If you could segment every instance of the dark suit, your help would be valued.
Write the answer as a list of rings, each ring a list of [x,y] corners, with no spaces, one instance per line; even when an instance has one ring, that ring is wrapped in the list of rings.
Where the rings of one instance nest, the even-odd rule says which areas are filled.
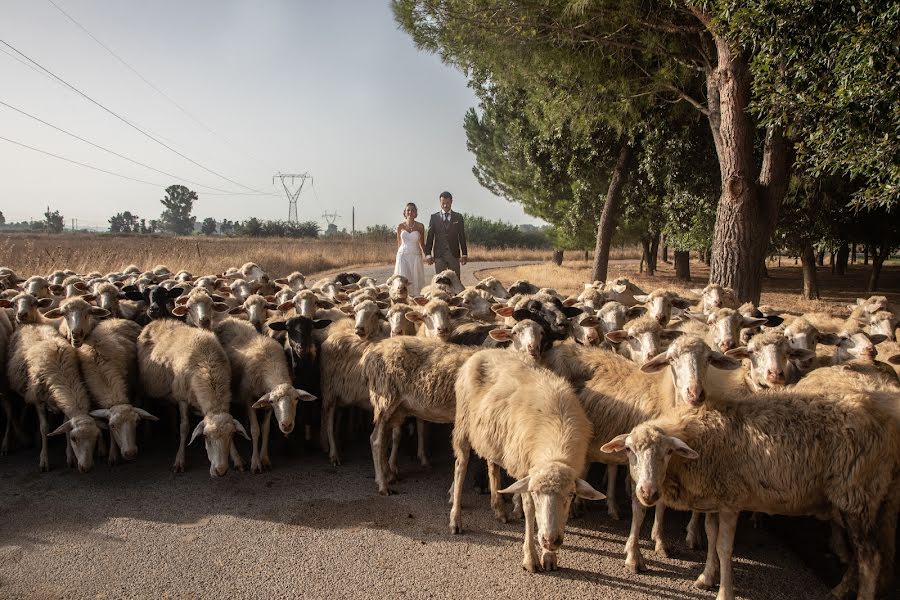
[[[443,212],[440,211],[431,215],[425,245],[425,255],[434,257],[436,274],[449,268],[460,275],[460,264],[459,260],[461,256],[467,256],[467,249],[463,217],[458,213],[451,211],[448,223],[443,216]]]

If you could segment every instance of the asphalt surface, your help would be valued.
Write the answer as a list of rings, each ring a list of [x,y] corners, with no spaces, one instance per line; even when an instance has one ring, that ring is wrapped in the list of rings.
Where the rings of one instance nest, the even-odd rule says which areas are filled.
[[[570,521],[557,572],[530,575],[521,569],[523,522],[501,524],[494,520],[488,500],[466,484],[462,536],[449,535],[446,493],[453,478],[448,428],[435,428],[431,437],[433,468],[422,470],[405,449],[400,464],[403,477],[390,498],[376,495],[366,437],[346,447],[344,466],[333,468],[319,451],[288,450],[273,436],[273,470],[260,475],[232,472],[222,479],[211,480],[202,443],[189,447],[187,473],[174,475],[169,469],[176,450],[176,434],[159,425],[153,442],[133,463],[111,467],[102,462],[88,475],[66,467],[61,439],[51,438],[51,473],[38,473],[37,449],[24,448],[5,458],[0,479],[0,598],[162,598],[166,597],[467,598],[486,595],[501,598],[713,598],[715,594],[694,589],[691,584],[702,569],[704,552],[688,550],[683,542],[684,517],[675,513],[666,521],[673,559],[655,557],[649,537],[650,523],[645,523],[642,546],[650,571],[638,576],[625,572],[623,554],[629,521],[610,521],[600,501],[583,517]],[[829,592],[797,558],[767,534],[742,521],[736,544],[735,580],[738,597],[765,599],[825,598]],[[249,459],[249,443],[238,441],[244,459]]]
[[[494,520],[488,497],[476,494],[468,481],[465,486],[462,536],[449,535],[446,493],[453,478],[448,427],[432,427],[430,441],[433,467],[425,471],[410,457],[414,440],[407,438],[400,464],[402,479],[393,487],[398,494],[381,498],[375,491],[367,434],[358,434],[355,443],[344,442],[344,466],[332,467],[321,452],[284,444],[276,427],[272,432],[272,470],[260,475],[232,472],[222,479],[210,480],[203,443],[188,447],[188,472],[176,475],[169,470],[177,447],[177,434],[164,417],[147,436],[140,435],[141,453],[135,462],[110,468],[99,459],[93,472],[84,475],[66,467],[63,439],[50,438],[51,473],[38,472],[38,448],[20,448],[0,461],[0,598],[261,598],[284,597],[345,598],[495,598],[712,599],[716,594],[691,587],[703,566],[705,552],[687,549],[682,539],[686,517],[670,511],[666,529],[673,558],[657,558],[649,538],[651,516],[645,523],[641,546],[650,571],[636,576],[625,571],[623,554],[630,521],[610,521],[603,502],[595,503],[585,516],[570,521],[564,545],[559,554],[560,571],[530,575],[521,569],[523,521],[502,524]],[[827,598],[829,589],[797,557],[767,533],[742,520],[735,545],[735,588],[739,598],[768,599]],[[473,283],[475,271],[518,263],[473,263],[463,270],[463,283]],[[249,464],[250,444],[239,438],[238,449]],[[384,280],[391,267],[366,271]]]

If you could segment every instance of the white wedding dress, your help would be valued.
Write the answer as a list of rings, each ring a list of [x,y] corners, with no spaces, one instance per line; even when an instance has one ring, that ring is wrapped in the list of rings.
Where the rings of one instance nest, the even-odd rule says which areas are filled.
[[[408,291],[411,296],[418,296],[425,283],[424,259],[420,243],[420,235],[417,230],[411,231],[401,230],[401,244],[398,248],[395,265],[394,274],[406,277],[409,282]]]

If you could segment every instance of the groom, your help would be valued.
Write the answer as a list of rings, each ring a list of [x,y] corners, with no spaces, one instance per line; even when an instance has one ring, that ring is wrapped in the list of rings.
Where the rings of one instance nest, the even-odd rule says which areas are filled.
[[[430,265],[434,264],[436,273],[449,269],[454,271],[460,277],[460,265],[465,265],[467,261],[467,249],[463,216],[451,210],[453,198],[450,192],[444,191],[439,196],[441,211],[431,214],[425,246],[426,262]]]

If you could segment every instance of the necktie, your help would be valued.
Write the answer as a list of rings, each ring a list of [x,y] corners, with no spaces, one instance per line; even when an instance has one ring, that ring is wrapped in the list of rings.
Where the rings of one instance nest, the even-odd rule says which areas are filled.
[[[449,213],[445,213],[447,212],[443,213],[443,216],[445,224],[448,223],[449,223]]]

